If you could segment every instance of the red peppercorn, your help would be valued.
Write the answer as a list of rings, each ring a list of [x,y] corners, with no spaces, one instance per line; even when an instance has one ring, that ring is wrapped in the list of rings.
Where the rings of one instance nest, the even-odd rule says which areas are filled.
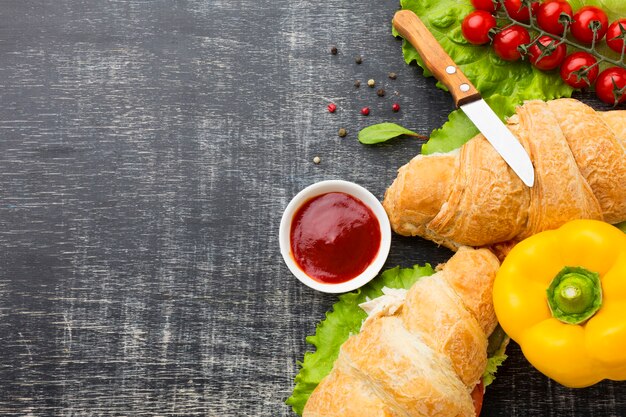
[[[398,112],[400,109],[400,105],[398,103],[394,103],[392,106],[393,113],[394,112]]]
[[[334,113],[336,111],[337,107],[334,103],[332,103],[327,106],[328,110],[330,113]]]
[[[365,107],[361,109],[361,114],[365,116],[369,115],[370,110],[369,107]]]

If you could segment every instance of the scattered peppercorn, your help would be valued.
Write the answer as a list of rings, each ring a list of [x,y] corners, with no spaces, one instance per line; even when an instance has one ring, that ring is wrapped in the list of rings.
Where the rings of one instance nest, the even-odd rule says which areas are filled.
[[[334,113],[336,111],[337,107],[334,103],[330,103],[327,107],[329,112],[332,113]]]
[[[382,88],[381,88],[377,90],[377,94],[380,98],[381,97],[385,96],[385,90]]]
[[[330,51],[332,55],[337,55],[338,51],[337,47],[335,46],[333,46]]]
[[[341,137],[345,137],[347,134],[347,130],[344,128],[340,128],[338,131],[338,136]]]
[[[393,113],[394,112],[398,112],[400,109],[400,105],[398,103],[394,103],[392,106]]]
[[[354,83],[354,87],[359,88],[361,84],[359,80],[356,80]]]
[[[370,111],[369,107],[365,107],[361,109],[361,114],[365,116],[368,116]]]
[[[319,156],[315,156],[313,159],[313,161],[315,164],[319,164],[321,161],[320,157]]]
[[[356,64],[361,64],[362,62],[362,58],[361,56],[357,56],[355,59]]]
[[[389,78],[393,80],[397,79],[397,74],[393,72],[390,72],[388,75]]]
[[[375,83],[376,84],[374,79],[369,79],[367,82],[368,86],[371,88],[375,87]]]

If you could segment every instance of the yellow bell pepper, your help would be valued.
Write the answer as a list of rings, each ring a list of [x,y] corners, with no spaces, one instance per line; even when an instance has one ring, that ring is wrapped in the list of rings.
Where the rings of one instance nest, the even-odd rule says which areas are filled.
[[[568,387],[586,387],[605,379],[626,380],[626,234],[615,227],[603,222],[592,220],[574,220],[558,229],[537,234],[517,244],[505,259],[495,279],[493,294],[494,307],[499,321],[505,332],[520,345],[528,361],[542,373]]]

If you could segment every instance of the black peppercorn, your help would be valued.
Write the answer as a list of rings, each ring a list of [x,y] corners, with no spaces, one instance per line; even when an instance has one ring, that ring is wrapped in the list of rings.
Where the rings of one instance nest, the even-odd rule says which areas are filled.
[[[333,46],[330,51],[332,55],[337,55],[338,51],[337,47]]]
[[[383,97],[385,94],[385,90],[381,88],[377,90],[377,94],[379,97]]]
[[[390,72],[388,76],[390,79],[395,80],[397,78],[397,74],[393,72]]]
[[[361,83],[359,82],[361,81],[357,80],[354,83],[354,87],[357,88],[359,88]]]
[[[361,56],[357,56],[355,59],[356,64],[361,64],[362,62],[362,58]]]

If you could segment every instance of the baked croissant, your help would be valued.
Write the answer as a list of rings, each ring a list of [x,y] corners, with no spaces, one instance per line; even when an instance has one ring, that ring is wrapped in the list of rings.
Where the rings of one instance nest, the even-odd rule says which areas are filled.
[[[581,218],[597,219],[612,223],[626,222],[626,111],[597,112],[588,106],[574,99],[560,99],[547,102],[532,100],[519,107],[514,115],[508,119],[507,125],[529,153],[535,169],[535,185],[531,188],[527,188],[480,133],[457,151],[445,154],[419,155],[399,169],[398,176],[386,193],[383,203],[395,232],[404,235],[419,235],[454,250],[463,245],[479,247],[505,242],[514,243],[540,231],[557,227],[570,220]]]
[[[497,323],[491,299],[492,286],[499,264],[498,259],[488,250],[462,247],[436,274],[420,279],[409,289],[403,302],[394,309],[384,308],[384,304],[368,317],[359,334],[351,336],[342,346],[331,373],[322,380],[306,403],[302,417],[362,417],[475,416],[475,410],[470,394],[484,373],[487,361],[487,337],[494,329]]]

